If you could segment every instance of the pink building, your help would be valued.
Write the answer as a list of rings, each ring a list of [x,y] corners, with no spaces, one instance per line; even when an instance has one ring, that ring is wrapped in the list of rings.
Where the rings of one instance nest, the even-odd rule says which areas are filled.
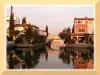
[[[84,38],[85,40],[84,35],[84,34],[89,33],[89,34],[93,34],[94,22],[94,18],[91,18],[86,17],[82,18],[74,18],[74,33],[72,33],[72,38],[73,38],[78,42],[84,42]]]

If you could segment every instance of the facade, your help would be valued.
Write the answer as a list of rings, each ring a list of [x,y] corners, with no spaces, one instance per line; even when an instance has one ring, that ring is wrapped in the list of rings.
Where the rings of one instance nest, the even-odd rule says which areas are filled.
[[[39,30],[39,35],[47,36],[47,32],[43,30]]]
[[[75,28],[74,32],[77,33],[88,33],[92,34],[93,33],[94,23],[94,18],[91,18],[86,17],[82,18],[75,18],[74,21]]]
[[[16,30],[23,31],[25,26],[26,28],[27,26],[28,25],[16,24],[14,28],[14,30]]]
[[[30,24],[15,24],[14,30],[17,30],[22,31],[26,28],[28,28],[26,27]],[[32,25],[33,27],[33,29],[40,29],[36,26]]]
[[[93,34],[94,24],[94,18],[91,18],[85,17],[83,18],[74,18],[74,33],[72,33],[72,39],[73,37],[76,41],[77,42],[84,42],[85,38],[84,39],[84,34],[88,34],[86,33],[91,34]]]

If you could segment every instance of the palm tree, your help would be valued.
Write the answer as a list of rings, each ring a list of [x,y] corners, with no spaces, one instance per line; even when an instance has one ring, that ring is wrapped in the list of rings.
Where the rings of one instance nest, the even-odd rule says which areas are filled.
[[[22,24],[26,24],[26,18],[25,16],[22,20]]]
[[[16,35],[17,37],[20,32],[19,30],[14,30],[12,33],[12,34],[15,38],[16,40]]]
[[[30,43],[36,38],[34,37],[38,35],[38,33],[37,29],[33,29],[33,27],[30,23],[27,27],[26,29],[25,27],[25,34],[24,34],[27,42]]]
[[[13,40],[13,36],[12,33],[14,29],[14,18],[13,7],[11,5],[11,13],[9,14],[11,14],[10,18],[9,27],[9,36],[10,40],[8,41],[12,41]]]

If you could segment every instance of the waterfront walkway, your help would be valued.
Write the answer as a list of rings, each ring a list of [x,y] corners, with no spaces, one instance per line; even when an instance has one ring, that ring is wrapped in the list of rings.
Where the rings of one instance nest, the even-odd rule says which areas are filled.
[[[68,44],[64,47],[71,48],[88,48],[93,47],[91,44],[79,43],[75,44]]]
[[[20,44],[15,44],[17,48],[18,47],[40,47],[45,45],[45,43],[41,43],[33,44],[22,44],[18,43]]]

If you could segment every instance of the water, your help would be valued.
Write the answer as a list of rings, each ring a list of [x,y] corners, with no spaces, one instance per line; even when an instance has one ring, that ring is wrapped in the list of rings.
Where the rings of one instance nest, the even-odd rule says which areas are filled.
[[[63,49],[64,50],[55,50],[51,49],[46,46],[43,47],[39,49],[27,48],[20,48],[12,49],[7,51],[7,62],[9,66],[10,69],[74,69],[74,65],[75,65],[73,62],[72,57],[76,54],[73,52],[69,52]]]

